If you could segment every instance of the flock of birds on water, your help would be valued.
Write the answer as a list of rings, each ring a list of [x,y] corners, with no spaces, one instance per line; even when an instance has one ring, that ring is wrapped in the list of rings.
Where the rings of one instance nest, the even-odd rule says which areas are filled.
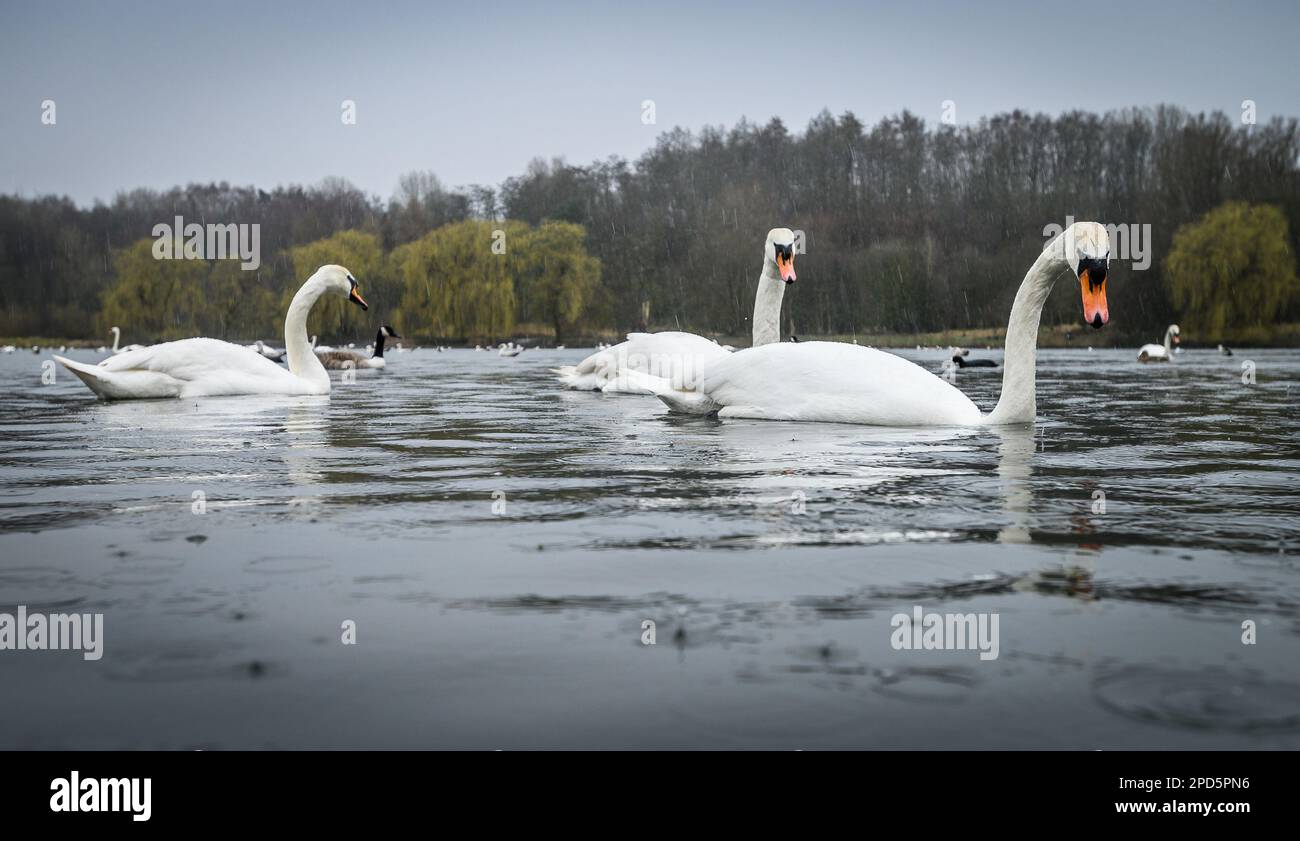
[[[1036,348],[1041,309],[1054,282],[1067,275],[1078,283],[1085,323],[1098,330],[1109,321],[1106,287],[1110,250],[1106,228],[1095,222],[1078,222],[1065,229],[1038,255],[1020,285],[1008,319],[1001,396],[992,411],[984,413],[950,381],[902,357],[852,342],[781,340],[779,320],[785,289],[796,281],[794,233],[788,228],[773,228],[767,235],[754,306],[752,347],[740,350],[694,334],[677,331],[628,334],[625,342],[601,345],[579,364],[553,369],[560,384],[573,390],[653,395],[674,412],[729,417],[902,426],[1032,424],[1036,415]],[[259,340],[249,346],[202,337],[146,345],[119,346],[122,332],[115,326],[109,356],[95,365],[54,356],[100,398],[108,400],[250,395],[322,395],[332,388],[328,370],[384,369],[387,342],[402,338],[392,326],[381,324],[369,356],[351,348],[322,347],[307,332],[307,316],[324,294],[341,296],[365,310],[369,309],[351,272],[340,265],[320,267],[297,291],[286,313],[284,349]],[[1168,327],[1162,343],[1143,345],[1136,359],[1143,363],[1171,362],[1178,350],[1180,327]],[[995,368],[993,360],[969,358],[968,350],[952,349],[951,367]],[[494,347],[500,357],[515,357],[527,348],[508,341]]]

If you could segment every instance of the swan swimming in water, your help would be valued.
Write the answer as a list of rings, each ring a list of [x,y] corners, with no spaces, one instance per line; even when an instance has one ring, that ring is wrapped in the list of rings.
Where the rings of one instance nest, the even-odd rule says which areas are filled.
[[[356,280],[348,270],[338,265],[326,265],[317,270],[295,294],[285,318],[285,340],[288,359],[288,370],[240,345],[208,338],[194,338],[159,344],[111,357],[94,366],[55,356],[58,361],[86,384],[98,396],[105,399],[138,399],[261,394],[292,395],[321,395],[330,393],[330,377],[309,344],[305,325],[312,306],[324,293],[337,294],[368,310],[368,306],[358,292]]]
[[[119,347],[119,343],[121,334],[121,330],[118,326],[114,326],[109,329],[115,338],[110,352],[114,354],[119,354],[140,349],[145,346],[138,344],[133,344],[123,347]]]
[[[662,378],[678,389],[693,390],[701,374],[712,365],[729,357],[732,350],[706,338],[686,332],[666,331],[655,333],[629,333],[625,342],[600,349],[577,365],[554,369],[561,383],[574,390],[597,390],[613,393],[652,393],[645,377]],[[798,279],[794,270],[794,234],[789,228],[775,228],[768,232],[764,248],[764,263],[757,287],[753,319],[753,346],[780,342],[779,319],[785,288]]]
[[[1176,324],[1172,324],[1166,329],[1163,345],[1155,344],[1148,344],[1141,347],[1136,360],[1142,362],[1170,362],[1173,358],[1172,347],[1179,344],[1180,327]]]
[[[282,361],[285,355],[286,351],[283,349],[274,348],[268,345],[261,340],[258,340],[251,345],[247,345],[248,349],[252,350],[269,359],[277,362]]]
[[[368,358],[354,351],[341,350],[329,351],[316,351],[316,354],[326,369],[381,369],[386,367],[384,356],[385,338],[402,338],[395,330],[387,325],[382,325],[377,332],[372,355]]]
[[[1041,310],[1057,277],[1067,269],[1078,279],[1085,321],[1099,329],[1109,320],[1105,287],[1110,249],[1106,229],[1098,223],[1079,222],[1064,230],[1042,251],[1019,286],[1008,322],[1001,397],[993,411],[986,415],[961,391],[923,368],[896,355],[856,345],[828,342],[775,343],[739,352],[706,370],[696,393],[658,387],[654,393],[674,411],[732,417],[905,426],[956,425],[988,425],[1033,423],[1036,415],[1036,346]]]

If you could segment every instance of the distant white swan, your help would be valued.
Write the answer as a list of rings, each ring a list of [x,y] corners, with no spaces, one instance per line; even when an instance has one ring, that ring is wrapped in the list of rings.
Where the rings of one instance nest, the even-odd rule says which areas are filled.
[[[121,333],[119,326],[113,326],[110,329],[114,337],[111,353],[118,354],[141,349],[144,345],[134,344],[119,348],[119,344]]]
[[[502,357],[513,357],[519,355],[525,348],[512,342],[503,343],[498,346],[498,355]]]
[[[710,366],[731,356],[731,349],[701,336],[684,332],[667,331],[656,333],[630,333],[624,343],[602,348],[576,365],[554,369],[561,383],[571,389],[626,393],[649,393],[653,390],[645,380],[646,376],[663,378],[675,389],[693,391],[699,378]],[[789,228],[775,228],[768,232],[764,248],[764,263],[757,287],[752,327],[754,347],[780,341],[779,319],[786,286],[797,281],[794,265],[794,234]]]
[[[307,317],[316,300],[324,293],[342,295],[366,310],[367,305],[358,292],[356,281],[346,268],[327,264],[316,271],[295,294],[285,318],[285,340],[288,359],[288,370],[242,346],[209,338],[195,338],[159,344],[112,356],[97,365],[88,365],[60,357],[54,357],[103,399],[135,399],[258,394],[310,395],[329,394],[330,377],[310,347],[306,330]]]
[[[247,345],[248,349],[252,350],[273,361],[282,361],[286,352],[283,348],[275,348],[268,345],[261,340],[258,340],[251,345]]]
[[[1104,226],[1083,221],[1066,229],[1043,250],[1020,285],[1008,322],[1001,397],[995,409],[987,416],[961,391],[925,369],[898,356],[857,345],[827,342],[775,343],[737,353],[708,369],[696,393],[660,388],[655,394],[676,411],[734,417],[907,426],[1033,423],[1036,415],[1036,342],[1042,307],[1056,278],[1068,268],[1079,280],[1085,321],[1098,329],[1109,320],[1105,286],[1110,248]]]
[[[385,338],[401,338],[394,329],[387,325],[382,325],[377,332],[372,355],[368,357],[354,351],[343,350],[327,351],[316,351],[316,355],[327,369],[381,369],[387,366],[384,358]]]
[[[1142,362],[1170,362],[1173,358],[1172,346],[1179,344],[1180,327],[1176,324],[1172,324],[1166,329],[1163,345],[1153,344],[1148,344],[1141,347],[1136,360]]]

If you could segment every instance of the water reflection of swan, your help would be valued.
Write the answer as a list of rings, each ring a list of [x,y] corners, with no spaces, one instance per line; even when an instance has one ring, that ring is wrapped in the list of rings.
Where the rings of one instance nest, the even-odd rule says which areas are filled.
[[[281,456],[286,469],[286,477],[292,485],[305,486],[319,485],[324,479],[320,455],[329,452],[330,445],[321,417],[323,402],[322,398],[307,398],[299,401],[289,407],[284,422],[286,441]],[[290,501],[291,506],[312,511],[319,507],[320,499],[314,494],[294,496]]]
[[[1032,503],[1031,460],[1036,444],[1036,440],[1032,427],[996,427],[999,440],[997,473],[999,477],[1003,498],[1003,507],[1009,523],[999,530],[998,539],[1000,543],[1031,543],[1030,511]]]
[[[997,472],[1000,479],[1004,512],[1009,523],[998,531],[999,543],[1032,544],[1032,507],[1033,503],[1032,460],[1038,442],[1031,427],[1001,427],[996,429],[999,439]],[[1015,578],[1009,585],[1015,590],[1053,593],[1091,600],[1095,598],[1093,582],[1095,563],[1092,552],[1075,550],[1070,563],[1037,569]],[[1088,524],[1076,524],[1076,531],[1089,528]]]

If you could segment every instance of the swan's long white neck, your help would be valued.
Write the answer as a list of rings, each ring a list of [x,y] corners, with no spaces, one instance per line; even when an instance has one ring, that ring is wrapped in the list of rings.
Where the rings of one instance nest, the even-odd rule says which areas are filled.
[[[998,404],[984,421],[991,424],[1033,423],[1036,416],[1036,367],[1037,337],[1042,309],[1055,280],[1066,267],[1063,232],[1045,248],[1023,279],[1014,301],[1008,324],[1005,347],[1003,384]]]
[[[110,329],[114,336],[112,350],[114,353],[118,352],[120,336],[120,327],[115,326]]]
[[[289,307],[285,322],[285,342],[289,371],[296,376],[315,383],[323,384],[325,391],[329,391],[329,375],[313,350],[307,334],[307,318],[316,301],[325,290],[325,284],[314,275],[296,293]]]
[[[1166,355],[1172,355],[1172,345],[1173,329],[1171,325],[1166,331],[1163,344]]]
[[[759,279],[752,321],[752,346],[756,347],[761,345],[780,342],[780,316],[786,283],[781,279],[775,266],[766,261]]]

